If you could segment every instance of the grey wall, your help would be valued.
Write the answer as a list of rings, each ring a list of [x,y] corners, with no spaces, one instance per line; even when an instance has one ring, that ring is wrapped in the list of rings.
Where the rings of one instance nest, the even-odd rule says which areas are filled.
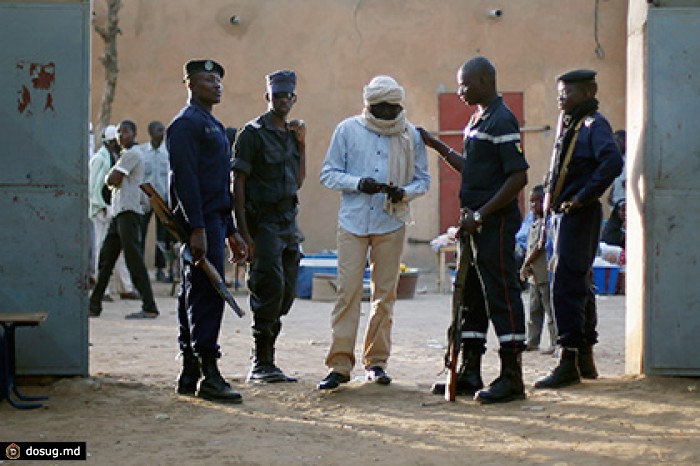
[[[87,294],[88,245],[87,192],[89,60],[89,1],[54,2],[0,2],[0,103],[0,213],[0,312],[49,312],[48,321],[35,328],[22,328],[17,331],[18,374],[88,374]]]
[[[662,1],[656,6],[633,0],[630,9],[630,23],[628,91],[628,227],[627,372],[666,375],[700,375],[700,347],[697,343],[700,332],[700,289],[696,278],[700,256],[700,244],[697,240],[700,221],[700,142],[696,113],[700,103],[700,3]],[[683,3],[684,7],[666,6]]]

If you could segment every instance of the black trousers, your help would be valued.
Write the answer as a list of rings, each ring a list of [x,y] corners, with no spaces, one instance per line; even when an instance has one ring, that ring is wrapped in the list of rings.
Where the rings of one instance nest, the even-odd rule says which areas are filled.
[[[178,295],[179,345],[181,350],[191,348],[198,357],[220,357],[218,341],[224,309],[224,300],[219,295],[207,277],[206,273],[183,258],[181,253],[181,287]],[[205,226],[207,246],[206,256],[223,278],[224,273],[226,221],[222,215],[205,218]]]
[[[250,304],[253,315],[253,336],[258,339],[274,342],[281,330],[281,317],[288,313],[296,296],[296,290],[300,257],[296,221],[269,221],[263,219],[257,223],[254,236],[255,254],[248,278],[248,286],[251,294],[250,299]]]
[[[510,347],[520,351],[524,348],[526,339],[525,320],[515,253],[515,235],[520,226],[521,216],[516,206],[509,206],[487,217],[478,233],[471,235],[471,241],[463,241],[461,247],[471,247],[474,262],[467,273],[463,300],[465,311],[462,329],[462,338],[466,345],[484,351],[489,320],[492,322],[501,347]]]
[[[596,201],[568,214],[559,214],[554,219],[554,270],[552,284],[552,301],[555,319],[559,336],[559,344],[564,347],[576,348],[597,343],[597,314],[593,281],[592,265],[598,249],[602,211],[600,203]]]
[[[158,312],[141,249],[141,229],[140,215],[132,211],[127,211],[119,214],[111,221],[99,254],[98,265],[98,274],[95,286],[90,297],[90,308],[96,310],[100,309],[103,296],[116,262],[123,249],[126,265],[134,285],[141,296],[142,302],[142,310],[146,312]]]
[[[166,227],[161,222],[157,215],[155,217],[156,227],[155,231],[156,237],[156,242],[159,242],[166,247],[170,248],[171,239]],[[153,214],[152,210],[141,216],[141,244],[142,254],[145,258],[145,246],[148,227],[151,218]],[[160,248],[159,248],[157,243],[155,246],[155,268],[160,269],[165,268],[167,264],[166,260]]]

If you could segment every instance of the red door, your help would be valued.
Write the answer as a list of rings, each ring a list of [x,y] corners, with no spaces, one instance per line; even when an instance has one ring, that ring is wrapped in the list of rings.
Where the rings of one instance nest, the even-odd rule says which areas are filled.
[[[463,141],[463,130],[476,107],[466,106],[455,93],[443,93],[439,95],[439,138],[458,152],[462,153]],[[439,181],[440,191],[439,195],[440,211],[440,233],[445,232],[449,226],[456,226],[459,215],[459,194],[461,179],[460,174],[456,172],[447,164],[441,161],[439,165]],[[504,101],[513,112],[522,126],[523,116],[523,94],[514,92],[502,93]],[[519,198],[520,208],[523,213],[523,197],[521,192]]]

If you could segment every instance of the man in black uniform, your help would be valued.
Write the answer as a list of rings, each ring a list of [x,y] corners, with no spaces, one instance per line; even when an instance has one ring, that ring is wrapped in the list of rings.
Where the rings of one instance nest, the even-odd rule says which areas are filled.
[[[608,120],[598,112],[597,89],[595,78],[596,72],[589,70],[574,70],[558,77],[559,106],[564,115],[564,127],[557,145],[555,172],[550,185],[552,195],[551,208],[556,214],[553,219],[554,241],[552,303],[559,336],[559,343],[562,348],[559,364],[548,375],[537,380],[534,388],[556,388],[579,383],[582,378],[597,378],[592,347],[597,342],[595,297],[592,286],[592,266],[598,247],[602,214],[599,198],[621,172],[624,163]]]
[[[496,71],[492,63],[484,57],[476,57],[464,63],[457,75],[459,96],[467,105],[477,105],[478,109],[465,129],[463,155],[459,154],[424,130],[420,130],[426,144],[439,152],[442,158],[461,174],[460,204],[465,219],[461,222],[459,236],[462,249],[471,248],[474,259],[464,285],[463,303],[465,308],[462,326],[462,364],[457,375],[457,393],[463,395],[475,395],[475,400],[482,403],[504,402],[525,398],[521,364],[521,353],[525,346],[525,321],[515,257],[515,235],[521,225],[521,216],[516,199],[519,192],[527,183],[527,171],[529,167],[522,153],[518,121],[499,96],[496,87]],[[482,355],[485,351],[489,317],[493,324],[500,343],[501,375],[484,390],[480,370]],[[445,383],[435,383],[433,393],[445,393]]]
[[[265,97],[268,104],[268,112],[246,124],[237,138],[233,163],[234,177],[235,213],[240,232],[248,246],[251,265],[248,284],[253,321],[252,329],[254,340],[253,362],[247,382],[295,382],[294,378],[286,376],[274,363],[275,342],[281,331],[281,317],[289,312],[295,296],[300,256],[299,242],[301,236],[296,223],[298,198],[297,194],[305,177],[305,127],[302,120],[286,121],[295,101],[296,74],[292,71],[284,70],[267,75],[267,90]]]
[[[189,247],[192,260],[183,259],[181,268],[182,282],[178,297],[178,314],[180,326],[179,343],[183,358],[183,369],[178,379],[177,390],[179,394],[194,395],[200,377],[204,376],[198,387],[197,395],[208,400],[240,404],[242,398],[222,377],[216,364],[220,354],[218,340],[224,307],[224,302],[209,281],[204,271],[194,265],[206,256],[223,277],[224,267],[225,241],[229,246],[234,260],[244,260],[246,256],[246,245],[234,227],[232,213],[233,204],[230,186],[230,169],[231,147],[227,139],[224,127],[211,113],[212,107],[220,102],[224,68],[212,60],[189,61],[185,66],[185,76],[190,98],[188,104],[175,118],[167,129],[167,146],[170,156],[171,176],[170,201],[174,211],[186,221],[190,228]]]

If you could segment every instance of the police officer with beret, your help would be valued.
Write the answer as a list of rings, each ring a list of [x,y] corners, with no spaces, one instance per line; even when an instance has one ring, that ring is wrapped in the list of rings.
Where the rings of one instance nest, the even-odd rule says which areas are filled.
[[[246,381],[259,383],[296,382],[295,378],[287,376],[274,363],[275,344],[281,330],[281,317],[288,313],[295,297],[300,254],[299,244],[301,235],[296,224],[298,198],[297,194],[305,177],[305,127],[302,120],[286,120],[296,100],[296,74],[292,71],[282,69],[266,76],[268,111],[245,125],[236,139],[233,165],[236,220],[242,236],[248,245],[250,266],[248,284],[253,321],[252,331],[254,339],[253,362]]]
[[[623,164],[622,157],[609,122],[598,110],[596,72],[591,70],[573,70],[558,77],[558,102],[563,115],[563,129],[555,147],[554,171],[549,188],[552,198],[551,207],[555,214],[553,218],[554,242],[552,293],[552,305],[559,334],[559,343],[562,348],[559,364],[548,375],[537,380],[534,388],[557,388],[579,383],[582,378],[597,378],[592,347],[597,342],[595,297],[592,292],[592,265],[597,251],[602,219],[602,209],[599,198],[621,172]]]
[[[232,213],[233,203],[230,185],[230,170],[231,148],[225,133],[225,127],[211,114],[213,106],[220,103],[224,68],[213,60],[195,60],[186,63],[184,80],[189,92],[189,101],[168,127],[166,140],[170,158],[171,171],[170,202],[173,210],[187,222],[191,231],[188,243],[192,258],[182,262],[182,283],[178,296],[179,344],[183,359],[183,367],[177,382],[177,392],[184,395],[195,395],[215,402],[240,403],[243,399],[222,377],[217,366],[217,360],[220,356],[218,340],[224,308],[224,302],[209,281],[204,271],[193,264],[206,257],[223,276],[224,269],[225,242],[230,247],[232,260],[246,260],[247,246],[234,227]]]

